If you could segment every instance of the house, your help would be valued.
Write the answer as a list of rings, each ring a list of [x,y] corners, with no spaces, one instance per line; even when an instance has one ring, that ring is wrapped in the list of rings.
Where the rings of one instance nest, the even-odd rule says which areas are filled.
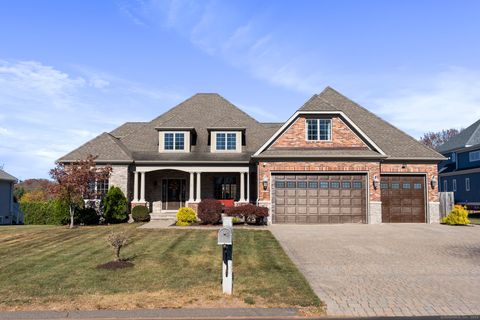
[[[448,159],[439,162],[439,184],[440,191],[450,192],[454,192],[455,203],[465,204],[474,207],[480,207],[480,119],[445,143],[438,148],[438,151]]]
[[[217,94],[197,94],[149,122],[128,122],[108,133],[103,133],[60,159],[63,164],[82,159],[90,154],[97,155],[97,164],[112,164],[113,172],[108,182],[99,181],[97,189],[103,191],[112,185],[119,186],[128,197],[132,206],[144,205],[150,208],[152,219],[172,217],[180,206],[196,207],[203,198],[214,198],[237,204],[253,203],[270,208],[270,223],[370,223],[409,222],[430,223],[439,221],[439,208],[437,184],[437,163],[445,158],[331,88],[327,87],[322,93],[313,96],[284,123],[260,123]]]
[[[23,218],[18,208],[18,204],[14,202],[13,189],[14,191],[14,184],[18,181],[15,177],[0,169],[0,225],[11,224],[18,224],[23,223]]]

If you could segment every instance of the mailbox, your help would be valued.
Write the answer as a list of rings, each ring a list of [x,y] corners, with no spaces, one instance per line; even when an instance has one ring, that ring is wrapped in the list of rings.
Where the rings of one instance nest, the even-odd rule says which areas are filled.
[[[233,235],[232,228],[226,227],[224,227],[220,229],[218,233],[218,245],[232,245],[232,241]]]

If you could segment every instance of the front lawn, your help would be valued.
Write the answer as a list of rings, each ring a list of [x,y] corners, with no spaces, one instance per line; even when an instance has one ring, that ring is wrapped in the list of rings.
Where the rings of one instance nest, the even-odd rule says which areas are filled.
[[[221,249],[216,244],[217,230],[160,230],[136,229],[137,225],[83,227],[71,230],[64,227],[42,226],[24,226],[0,227],[0,310],[123,309],[181,307],[244,307],[248,306],[269,307],[300,306],[319,311],[321,304],[303,276],[289,259],[271,233],[265,230],[234,230],[234,297],[227,297],[221,294]],[[112,228],[128,230],[132,235],[132,243],[122,251],[122,256],[131,260],[136,265],[131,269],[108,270],[96,269],[96,266],[112,260],[113,254],[105,239]]]

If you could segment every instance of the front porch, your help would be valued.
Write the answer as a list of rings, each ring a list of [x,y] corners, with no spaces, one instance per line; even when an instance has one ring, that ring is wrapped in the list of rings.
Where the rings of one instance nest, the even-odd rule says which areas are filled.
[[[238,203],[250,203],[252,193],[255,194],[256,174],[250,170],[250,166],[240,167],[197,167],[193,168],[183,167],[137,167],[133,174],[133,197],[132,206],[144,205],[149,208],[152,220],[174,218],[179,208],[187,206],[196,210],[199,202],[203,199],[211,198],[217,199],[227,205],[234,205]]]

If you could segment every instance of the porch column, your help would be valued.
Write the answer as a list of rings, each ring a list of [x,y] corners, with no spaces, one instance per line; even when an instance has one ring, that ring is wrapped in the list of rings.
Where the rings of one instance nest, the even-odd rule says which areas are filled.
[[[190,172],[189,190],[189,199],[188,201],[189,203],[193,203],[194,201],[194,172]]]
[[[197,172],[197,179],[196,198],[196,202],[200,202],[201,200],[201,172]]]
[[[145,172],[141,172],[141,181],[140,198],[139,202],[145,202]]]
[[[250,198],[249,200],[250,194],[250,173],[248,172],[246,173],[247,177],[247,187],[246,202],[250,202]]]
[[[138,176],[139,172],[135,171],[134,174],[134,189],[133,202],[138,202],[139,198],[138,197],[138,189],[139,185]]]
[[[244,172],[240,172],[240,198],[239,202],[245,202],[245,184],[244,180],[245,180],[244,176]]]

